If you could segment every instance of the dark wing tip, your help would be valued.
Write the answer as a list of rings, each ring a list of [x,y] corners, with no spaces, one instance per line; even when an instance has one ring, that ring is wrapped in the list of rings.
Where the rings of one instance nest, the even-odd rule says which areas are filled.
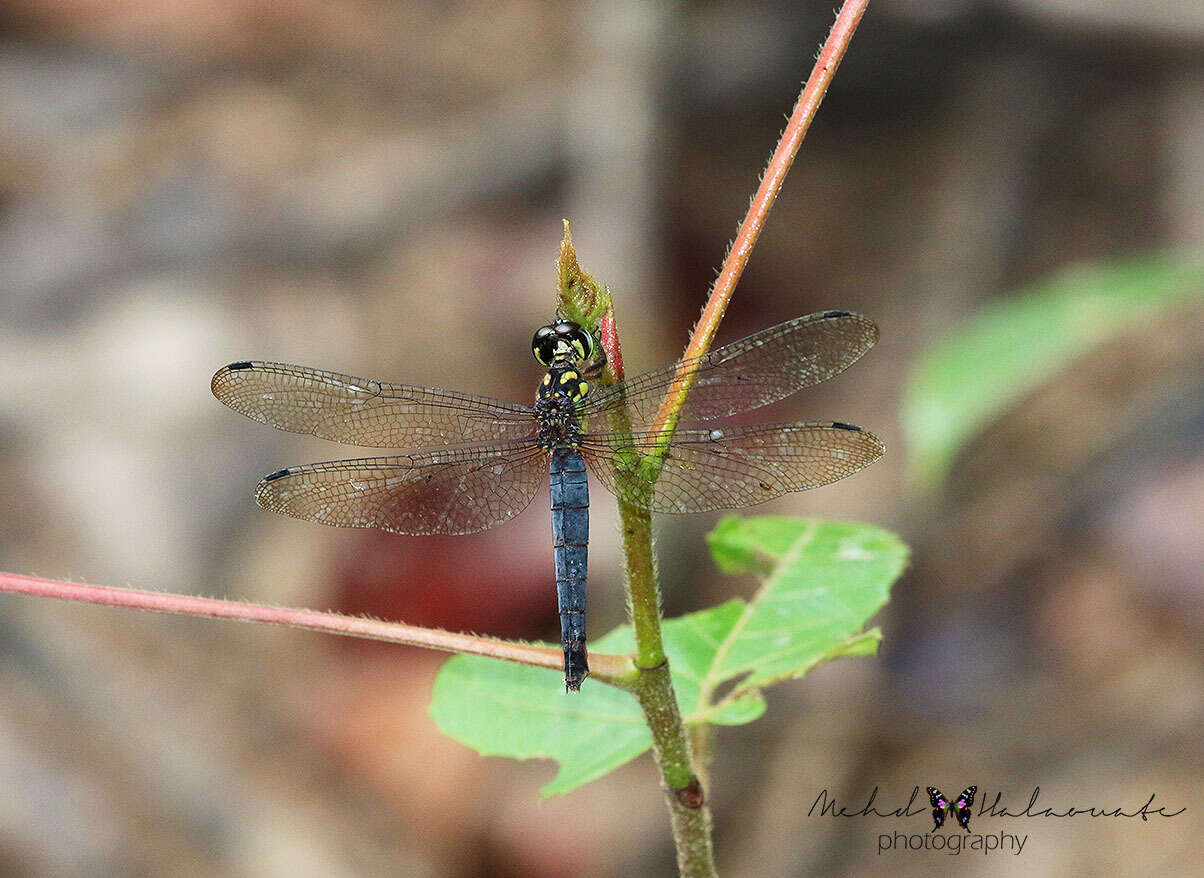
[[[220,399],[225,402],[218,390],[225,382],[226,376],[233,372],[254,368],[255,364],[251,361],[238,361],[222,367],[214,374],[211,380],[211,391]]]
[[[831,427],[844,430],[856,432],[862,432],[862,428],[858,426],[842,422],[831,422]]]
[[[274,481],[284,477],[290,474],[291,470],[286,468],[272,473],[263,478],[261,482],[266,483]]]
[[[857,325],[861,327],[868,341],[865,350],[874,345],[880,337],[880,332],[875,322],[869,318],[857,313],[846,310],[830,310],[824,312],[819,316],[823,319],[842,320],[848,319],[850,324]]]

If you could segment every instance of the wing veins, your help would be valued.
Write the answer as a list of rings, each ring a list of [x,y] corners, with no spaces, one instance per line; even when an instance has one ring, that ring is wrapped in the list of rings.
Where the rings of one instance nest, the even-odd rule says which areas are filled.
[[[281,429],[357,445],[399,448],[443,447],[456,444],[527,439],[538,430],[533,407],[434,387],[388,383],[288,364],[250,361],[226,366],[215,374],[211,386],[216,398],[245,416]]]
[[[642,374],[620,384],[600,390],[580,408],[586,418],[595,418],[625,406],[636,426],[651,424],[658,411],[663,391],[690,377],[693,383],[681,415],[682,422],[717,418],[767,405],[840,373],[863,355],[878,339],[878,329],[869,319],[850,312],[823,312],[788,321],[737,341],[709,353]]]
[[[401,534],[460,534],[477,532],[514,517],[531,502],[545,474],[545,451],[534,439],[483,444],[397,455],[319,462],[290,468],[265,478],[256,489],[256,502],[272,511],[335,526],[376,527]]]
[[[674,431],[655,483],[650,486],[639,471],[646,452],[655,449],[669,431],[645,431],[632,436],[588,434],[582,437],[581,449],[591,469],[608,490],[627,501],[661,512],[685,513],[756,505],[786,493],[829,484],[857,471],[879,458],[885,449],[874,434],[831,422],[803,422],[791,424],[754,425],[718,430],[692,429]],[[625,452],[638,455],[633,459],[624,459]]]

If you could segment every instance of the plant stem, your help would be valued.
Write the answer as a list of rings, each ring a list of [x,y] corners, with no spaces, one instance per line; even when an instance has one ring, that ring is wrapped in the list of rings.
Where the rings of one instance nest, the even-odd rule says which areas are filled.
[[[378,640],[457,653],[481,655],[559,671],[564,667],[561,647],[548,648],[502,640],[327,612],[285,608],[225,600],[66,582],[0,572],[0,592],[45,597],[162,613],[280,625],[333,634]],[[590,655],[593,676],[620,685],[631,677],[631,664],[624,656]]]
[[[636,667],[641,671],[650,671],[662,666],[666,661],[660,623],[660,593],[652,542],[651,512],[620,499],[619,510],[626,565],[628,595],[636,645]]]
[[[848,0],[842,6],[765,171],[747,214],[740,226],[683,356],[683,360],[703,355],[708,350],[773,204],[838,66],[844,55],[869,0]],[[675,382],[660,409],[654,430],[671,430],[675,425],[693,378],[683,372],[680,380]]]
[[[660,621],[661,600],[652,544],[651,516],[647,510],[620,501],[619,505],[630,609],[636,644],[636,678],[633,688],[652,734],[654,755],[661,772],[672,825],[679,870],[683,876],[715,876],[711,816],[699,775],[706,767],[694,768],[691,744],[674,691],[664,649]],[[797,102],[724,263],[682,360],[704,355],[709,348],[727,306],[791,164],[865,10],[869,0],[848,0],[842,7]],[[666,431],[663,452],[674,429],[693,378],[685,368],[666,394],[653,430]]]
[[[639,670],[639,679],[634,691],[650,728],[657,730],[653,732],[653,756],[662,772],[663,786],[670,815],[680,874],[684,876],[714,876],[711,814],[703,793],[703,787],[693,768],[690,744],[673,687],[668,663],[664,662],[657,667]]]

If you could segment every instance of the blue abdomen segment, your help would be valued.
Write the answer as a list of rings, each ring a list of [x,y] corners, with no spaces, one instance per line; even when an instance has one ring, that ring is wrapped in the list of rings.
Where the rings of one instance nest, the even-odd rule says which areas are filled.
[[[581,454],[571,448],[553,449],[550,466],[551,504],[559,613],[561,618],[566,690],[577,691],[588,674],[586,651],[586,597],[588,528],[588,492],[585,465]]]

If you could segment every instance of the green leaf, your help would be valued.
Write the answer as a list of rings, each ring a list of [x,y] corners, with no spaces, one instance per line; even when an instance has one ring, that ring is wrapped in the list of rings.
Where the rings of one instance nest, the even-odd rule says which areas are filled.
[[[1204,296],[1204,255],[1150,258],[1074,268],[988,307],[948,339],[930,349],[913,370],[904,396],[903,421],[909,452],[909,474],[915,485],[930,489],[945,477],[957,452],[987,424],[1026,393],[1055,376],[1076,357],[1132,327],[1158,318],[1176,305]]]
[[[438,726],[446,734],[486,756],[505,756],[518,759],[545,758],[561,763],[556,777],[540,791],[545,796],[564,793],[603,775],[643,753],[651,744],[651,737],[635,698],[626,691],[588,680],[579,693],[565,693],[562,673],[475,656],[454,656],[443,665],[435,681],[430,712]],[[596,651],[602,651],[600,641],[591,646]]]
[[[726,573],[759,573],[765,580],[750,601],[738,599],[664,623],[664,637],[677,697],[686,722],[733,725],[754,721],[767,709],[760,688],[775,681],[803,675],[808,669],[833,658],[874,653],[881,633],[861,630],[867,619],[884,604],[890,586],[906,564],[907,549],[890,533],[867,525],[772,517],[742,519],[731,517],[723,520],[708,539],[717,561]],[[561,764],[557,777],[541,791],[545,796],[566,792],[608,772],[643,753],[652,743],[635,697],[624,691],[589,680],[579,694],[565,694],[560,673],[471,656],[456,656],[445,663],[435,683],[431,712],[442,731],[485,755],[553,759]],[[632,629],[624,625],[590,644],[593,653],[631,653],[634,649]]]
[[[742,677],[731,694],[738,695],[783,679],[802,676],[810,668],[839,656],[873,652],[880,637],[877,631],[861,633],[866,621],[887,602],[890,587],[905,566],[909,550],[896,536],[884,530],[863,524],[780,517],[725,518],[708,538],[714,556],[726,573],[757,572],[765,580],[716,651],[700,689],[706,698],[724,683]]]

